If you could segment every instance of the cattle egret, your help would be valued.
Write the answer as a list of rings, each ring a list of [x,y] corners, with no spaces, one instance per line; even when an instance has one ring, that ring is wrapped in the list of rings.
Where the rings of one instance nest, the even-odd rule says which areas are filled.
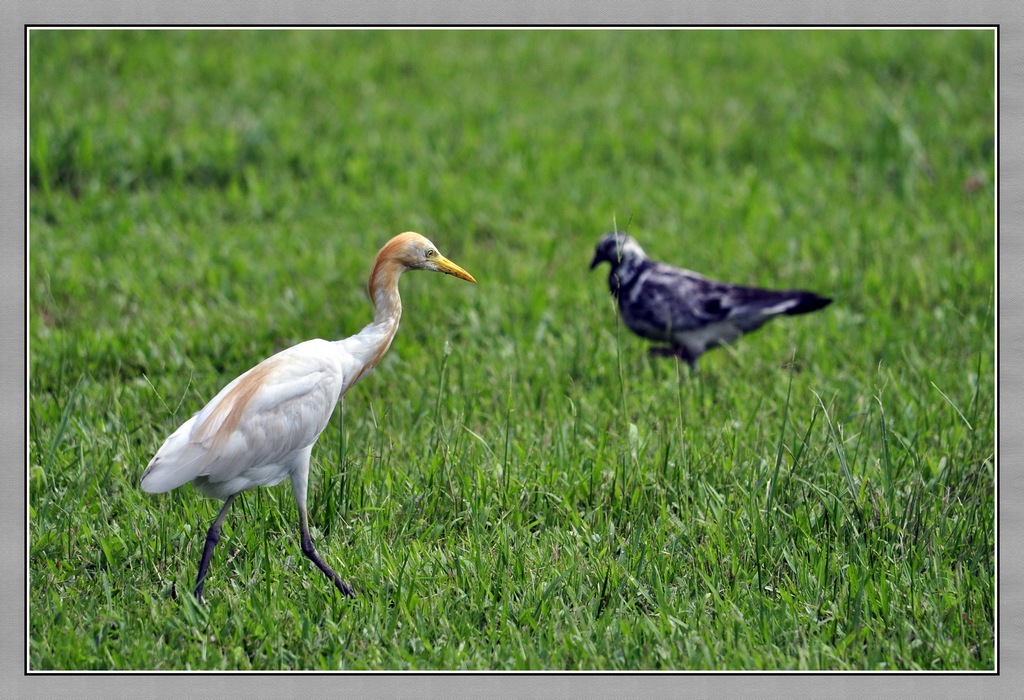
[[[695,371],[699,357],[709,349],[736,341],[742,335],[756,330],[777,315],[799,315],[820,309],[831,303],[831,299],[803,290],[780,291],[746,287],[715,281],[694,272],[650,260],[637,242],[630,236],[618,232],[604,235],[598,242],[590,269],[606,261],[611,267],[608,281],[611,294],[617,298],[620,313],[626,326],[641,337],[669,344],[650,348],[651,355],[673,356],[686,361]]]
[[[225,386],[211,401],[167,438],[141,476],[141,488],[148,493],[166,492],[190,482],[206,496],[225,500],[208,531],[193,594],[201,600],[206,574],[228,510],[238,493],[259,486],[273,486],[289,476],[298,508],[302,550],[345,596],[354,597],[354,590],[317,553],[309,533],[307,510],[307,483],[312,448],[344,394],[380,361],[398,330],[402,307],[398,287],[399,276],[407,270],[425,270],[445,273],[475,283],[471,274],[441,255],[434,244],[417,233],[407,232],[394,237],[379,250],[368,282],[369,295],[375,307],[374,320],[354,336],[338,341],[316,339],[303,342],[269,357]]]

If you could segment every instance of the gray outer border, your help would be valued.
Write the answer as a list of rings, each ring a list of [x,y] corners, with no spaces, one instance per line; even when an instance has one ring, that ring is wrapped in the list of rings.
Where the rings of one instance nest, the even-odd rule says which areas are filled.
[[[999,223],[1009,232],[1024,219],[1021,165],[1024,22],[1008,0],[958,4],[868,0],[808,3],[786,0],[765,5],[747,0],[724,7],[710,2],[580,3],[474,1],[463,6],[437,2],[380,5],[369,0],[326,3],[216,1],[196,4],[161,1],[38,2],[4,4],[0,14],[0,73],[3,89],[0,141],[3,222],[0,306],[8,333],[0,337],[2,356],[22,359],[4,363],[0,381],[4,416],[24,416],[22,435],[11,429],[0,434],[0,449],[9,465],[2,472],[2,548],[9,561],[25,561],[25,465],[27,454],[26,376],[27,368],[25,185],[25,25],[106,24],[422,24],[756,24],[763,23],[1000,25]],[[416,698],[474,698],[500,696],[560,698],[707,697],[754,698],[827,697],[1019,698],[1022,665],[1021,560],[1011,554],[1020,551],[1022,507],[1014,497],[1024,493],[1024,476],[1012,468],[999,470],[1000,516],[999,549],[1012,555],[999,560],[998,674],[507,674],[366,674],[362,675],[268,674],[26,674],[25,565],[5,567],[0,593],[8,603],[0,612],[4,634],[0,640],[6,684],[0,695],[23,698],[78,697],[109,699],[151,697],[220,698],[396,697],[415,694]],[[1024,414],[1024,362],[1007,349],[1024,346],[1024,293],[999,274],[999,466],[1017,464],[1024,450],[1019,417]],[[1002,233],[997,242],[1000,271],[1024,263],[1024,244],[1019,233]]]

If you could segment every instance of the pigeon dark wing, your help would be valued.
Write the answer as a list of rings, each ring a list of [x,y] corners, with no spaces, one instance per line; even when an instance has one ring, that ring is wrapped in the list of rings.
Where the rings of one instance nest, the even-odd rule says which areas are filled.
[[[705,308],[717,307],[721,319],[729,319],[745,332],[756,330],[776,315],[797,315],[817,310],[829,304],[832,300],[804,290],[772,290],[723,284],[717,284],[718,289],[710,291],[704,299]]]
[[[652,261],[645,261],[643,268],[635,277],[633,284],[622,288],[619,295],[620,309],[627,326],[639,334],[652,339],[669,340],[673,331],[685,331],[695,329],[724,319],[730,312],[730,306],[722,304],[722,294],[727,286],[710,280],[695,272]]]

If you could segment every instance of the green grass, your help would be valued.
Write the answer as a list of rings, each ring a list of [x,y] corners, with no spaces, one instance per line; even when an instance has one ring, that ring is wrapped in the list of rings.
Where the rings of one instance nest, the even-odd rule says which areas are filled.
[[[54,669],[995,669],[994,250],[994,36],[987,31],[403,31],[187,32],[33,31],[30,38],[29,668]],[[164,438],[232,378],[271,353],[307,338],[350,336],[373,315],[364,290],[373,254],[392,234],[418,229],[478,278],[479,286],[418,272],[402,279],[405,314],[394,346],[376,371],[351,391],[313,453],[310,507],[317,549],[361,594],[345,601],[298,549],[297,513],[288,485],[242,494],[228,518],[200,606],[190,596],[205,532],[219,506],[188,487],[160,497],[141,493],[138,477]],[[598,235],[617,227],[635,235],[652,255],[732,282],[809,288],[837,299],[822,313],[780,321],[702,360],[700,375],[646,355],[646,344],[620,326],[602,274],[586,270]]]

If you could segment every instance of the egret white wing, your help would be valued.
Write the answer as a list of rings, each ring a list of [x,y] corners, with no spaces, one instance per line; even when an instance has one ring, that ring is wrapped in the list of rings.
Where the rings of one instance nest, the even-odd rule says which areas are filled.
[[[346,369],[345,355],[333,344],[319,339],[299,344],[265,360],[226,386],[201,410],[187,421],[166,440],[143,474],[141,487],[148,492],[164,492],[201,477],[208,483],[228,482],[252,471],[252,485],[277,483],[288,471],[274,472],[274,466],[287,467],[292,454],[311,445],[325,428],[340,397]]]

